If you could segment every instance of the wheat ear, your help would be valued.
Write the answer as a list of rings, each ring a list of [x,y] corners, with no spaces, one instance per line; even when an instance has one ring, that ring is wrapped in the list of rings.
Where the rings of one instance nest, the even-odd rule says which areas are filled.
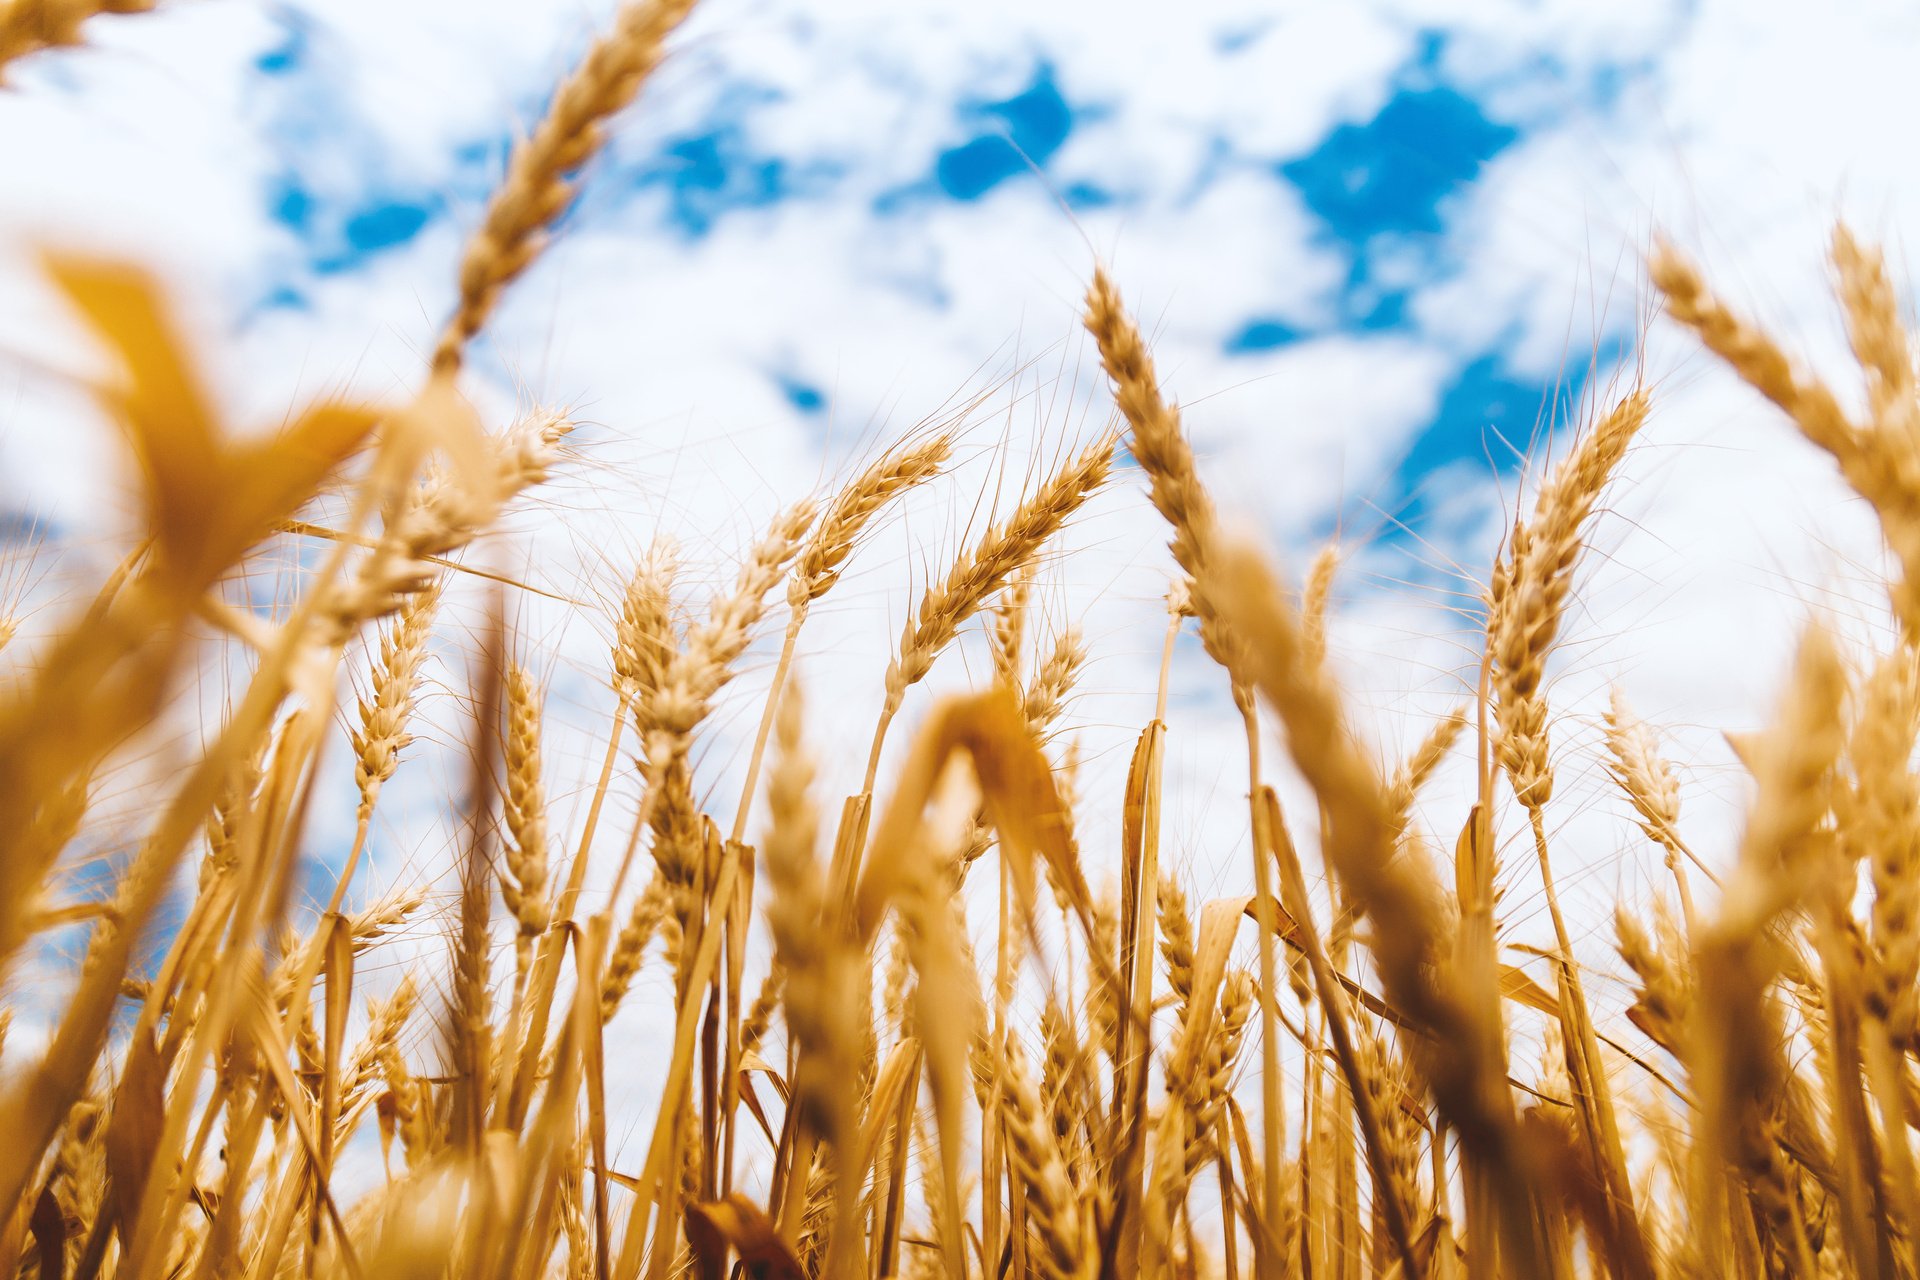
[[[1164,397],[1145,341],[1105,268],[1097,265],[1085,299],[1083,324],[1094,339],[1112,387],[1114,402],[1129,426],[1129,449],[1148,477],[1150,500],[1171,529],[1170,551],[1185,576],[1168,595],[1173,628],[1189,609],[1197,616],[1203,647],[1227,672],[1248,727],[1250,774],[1257,775],[1259,765],[1243,642],[1222,619],[1220,602],[1207,595],[1206,585],[1216,579],[1211,566],[1220,536],[1215,508],[1199,476],[1193,450],[1184,433],[1178,409]],[[1265,1220],[1279,1222],[1285,1197],[1281,1181],[1279,1028],[1272,1001],[1261,1002],[1263,1163],[1260,1203]],[[1272,993],[1279,983],[1274,944],[1279,919],[1269,859],[1259,850],[1256,830],[1255,893],[1261,989]],[[1167,661],[1163,657],[1160,702],[1165,703]],[[1175,631],[1169,628],[1168,654]]]
[[[604,122],[631,102],[662,57],[664,41],[692,10],[694,0],[631,0],[619,13],[612,29],[596,40],[579,66],[558,86],[547,113],[527,140],[513,150],[504,181],[492,196],[481,224],[468,239],[459,272],[459,301],[438,342],[432,362],[437,375],[457,373],[468,341],[484,326],[502,290],[529,267],[542,249],[546,232],[574,198],[574,176],[602,146]]]
[[[504,905],[517,922],[523,971],[528,943],[546,929],[551,913],[546,804],[541,761],[541,698],[529,673],[517,662],[508,664],[506,687],[507,730],[503,752],[506,780],[503,796],[503,814],[508,834],[501,885]]]
[[[1868,861],[1874,893],[1870,919],[1876,952],[1875,981],[1868,993],[1869,1010],[1884,1021],[1895,1044],[1911,1042],[1916,1026],[1916,972],[1920,972],[1920,787],[1909,768],[1920,710],[1920,678],[1912,652],[1904,648],[1880,661],[1864,686],[1861,711],[1847,746],[1855,777],[1855,797],[1845,835],[1854,852]]]
[[[1465,725],[1465,708],[1457,706],[1437,721],[1396,772],[1389,789],[1388,802],[1394,827],[1403,833],[1410,819],[1412,807],[1417,794],[1452,749]],[[1309,653],[1311,653],[1311,634],[1309,630]]]
[[[1647,416],[1649,399],[1638,389],[1622,399],[1583,437],[1540,490],[1531,522],[1516,525],[1506,561],[1494,574],[1489,593],[1488,640],[1494,663],[1499,758],[1524,806],[1537,810],[1550,799],[1553,781],[1548,746],[1546,705],[1540,693],[1545,664],[1557,638],[1588,521],[1606,485]]]
[[[1848,484],[1874,507],[1887,542],[1901,565],[1901,575],[1889,585],[1892,602],[1910,643],[1920,635],[1920,517],[1914,496],[1920,492],[1920,452],[1914,444],[1917,408],[1908,342],[1882,256],[1860,245],[1843,225],[1835,228],[1831,255],[1854,353],[1866,379],[1868,417],[1855,422],[1826,383],[1799,368],[1773,339],[1713,295],[1699,271],[1669,244],[1657,243],[1648,263],[1651,279],[1664,295],[1668,314],[1691,330],[1740,377],[1784,411],[1809,440],[1832,455]]]
[[[648,786],[644,814],[656,837],[652,852],[668,886],[674,910],[684,926],[691,918],[704,836],[694,813],[688,757],[694,731],[711,711],[713,698],[733,677],[735,664],[746,649],[765,610],[767,597],[797,552],[817,510],[811,500],[802,500],[780,513],[764,537],[748,552],[731,591],[712,600],[705,622],[689,631],[684,647],[666,663],[658,688],[639,697],[637,716],[642,728]],[[613,883],[616,897],[626,880],[634,850],[631,842]]]
[[[1046,1248],[1036,1262],[1039,1273],[1051,1280],[1089,1280],[1096,1272],[1099,1259],[1080,1200],[1054,1138],[1041,1098],[1017,1042],[1007,1040],[1000,1058],[998,1095],[1008,1143],[1008,1158],[1027,1188],[1027,1210]]]
[[[787,590],[789,616],[779,656],[757,728],[729,838],[737,844],[744,839],[773,720],[792,665],[800,633],[812,606],[838,581],[848,558],[873,519],[888,505],[939,473],[951,455],[953,433],[941,430],[923,441],[883,454],[840,491],[822,513],[795,562]],[[726,1118],[730,1134],[734,1118],[731,1113]]]
[[[903,630],[897,650],[885,676],[885,699],[870,752],[864,792],[872,791],[887,728],[902,703],[906,690],[923,678],[959,628],[985,604],[986,600],[1039,554],[1042,548],[1105,483],[1111,470],[1116,437],[1107,432],[1081,451],[1017,508],[1005,522],[991,527],[968,552],[955,561],[944,581],[928,587]]]
[[[1817,831],[1828,816],[1831,776],[1846,744],[1841,712],[1850,685],[1843,661],[1827,632],[1813,627],[1801,643],[1785,700],[1773,726],[1757,744],[1753,767],[1758,790],[1718,912],[1696,944],[1697,1000],[1686,1052],[1702,1114],[1694,1196],[1710,1222],[1724,1202],[1723,1159],[1739,1169],[1764,1219],[1771,1220],[1804,1266],[1810,1254],[1792,1206],[1794,1175],[1780,1146],[1777,1126],[1788,1073],[1783,1057],[1779,1005],[1770,990],[1786,953],[1768,942],[1779,914],[1799,906],[1826,881]]]

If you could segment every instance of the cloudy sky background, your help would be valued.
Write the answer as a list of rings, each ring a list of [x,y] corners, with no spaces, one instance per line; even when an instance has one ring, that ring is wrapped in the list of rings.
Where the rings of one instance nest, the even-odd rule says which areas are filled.
[[[1660,894],[1666,878],[1597,768],[1596,713],[1614,682],[1671,735],[1695,843],[1724,853],[1736,828],[1741,780],[1717,734],[1761,722],[1800,623],[1818,611],[1880,627],[1874,528],[1816,452],[1650,311],[1640,257],[1657,231],[1706,260],[1711,280],[1854,393],[1822,267],[1828,229],[1841,212],[1904,267],[1920,194],[1907,133],[1920,101],[1910,67],[1920,20],[1900,4],[1412,2],[1134,4],[709,0],[619,127],[554,243],[476,348],[468,390],[499,417],[536,402],[574,413],[578,459],[484,556],[578,605],[516,597],[517,643],[551,688],[552,760],[565,810],[605,731],[605,606],[656,532],[678,538],[696,607],[777,506],[838,478],[917,424],[981,396],[956,474],[906,504],[808,626],[801,663],[832,795],[855,788],[889,646],[918,591],[1035,473],[1099,428],[1108,412],[1075,308],[1097,253],[1145,323],[1217,493],[1298,568],[1330,537],[1342,543],[1333,644],[1365,725],[1392,759],[1470,689],[1473,600],[1524,477],[1564,448],[1566,429],[1644,368],[1656,411],[1601,520],[1551,689],[1562,783],[1553,814],[1591,964],[1606,967],[1607,903]],[[613,8],[608,4],[180,1],[154,15],[92,23],[93,46],[20,64],[0,114],[0,535],[43,539],[27,630],[54,624],[60,592],[107,563],[128,519],[115,440],[74,384],[97,359],[34,272],[34,245],[75,245],[136,256],[168,279],[235,421],[264,425],[323,390],[404,397],[452,300],[456,254],[518,137]],[[1100,849],[1133,736],[1149,716],[1168,559],[1130,466],[1040,577],[1041,634],[1078,624],[1095,652],[1072,717],[1081,730],[1089,848]],[[1244,768],[1219,676],[1189,644],[1175,680],[1167,838],[1198,898],[1246,891]],[[445,861],[434,800],[458,773],[459,701],[424,710],[431,733],[382,812],[369,888]],[[701,768],[727,814],[768,664],[756,659],[723,710]],[[1529,858],[1515,846],[1504,909],[1523,931],[1541,920]],[[1428,810],[1449,847],[1467,780],[1456,769]],[[350,826],[350,802],[313,834],[323,860]],[[981,664],[964,646],[933,682],[965,683]],[[455,627],[438,680],[461,682]]]

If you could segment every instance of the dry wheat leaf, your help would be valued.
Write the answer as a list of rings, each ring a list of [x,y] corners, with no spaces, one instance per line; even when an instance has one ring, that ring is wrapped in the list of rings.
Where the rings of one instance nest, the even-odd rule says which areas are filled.
[[[689,1243],[698,1258],[712,1268],[724,1268],[729,1248],[738,1253],[746,1274],[756,1280],[808,1280],[806,1271],[779,1234],[773,1222],[761,1208],[736,1191],[720,1201],[691,1203],[686,1207],[685,1214]]]
[[[65,1273],[67,1232],[66,1216],[53,1193],[50,1182],[41,1189],[29,1221],[29,1228],[35,1240],[40,1280],[63,1280]]]
[[[99,395],[126,432],[141,470],[147,508],[159,558],[183,589],[201,590],[308,499],[321,480],[364,442],[377,418],[371,409],[325,401],[305,410],[284,430],[261,441],[228,441],[166,308],[158,281],[142,269],[127,262],[51,253],[44,258],[47,273],[122,367],[123,385],[99,388]]]
[[[138,1033],[129,1047],[105,1136],[110,1206],[125,1240],[135,1222],[166,1119],[165,1069],[150,1035]]]

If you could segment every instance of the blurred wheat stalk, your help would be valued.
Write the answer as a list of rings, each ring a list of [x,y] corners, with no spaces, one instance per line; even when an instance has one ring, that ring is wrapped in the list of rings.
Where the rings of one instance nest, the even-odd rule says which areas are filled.
[[[542,691],[496,617],[472,657],[469,806],[445,973],[410,972],[376,997],[356,988],[369,954],[429,900],[425,883],[346,911],[382,790],[402,761],[445,581],[465,547],[561,461],[569,423],[545,412],[488,431],[456,388],[466,346],[535,255],[612,117],[635,97],[689,3],[627,4],[519,148],[461,261],[458,304],[410,404],[312,403],[276,435],[242,441],[222,425],[154,283],[128,264],[54,256],[46,270],[117,368],[97,390],[139,464],[147,532],[80,614],[12,667],[0,692],[0,963],[15,973],[38,933],[90,919],[86,954],[38,1058],[0,1060],[0,1271],[39,1276],[758,1276],[1779,1276],[1916,1274],[1920,792],[1910,765],[1920,713],[1920,388],[1883,260],[1839,231],[1832,258],[1866,397],[1857,418],[1662,245],[1650,265],[1671,314],[1785,413],[1877,511],[1899,572],[1888,588],[1901,637],[1887,654],[1855,654],[1811,626],[1773,730],[1742,746],[1758,792],[1724,885],[1693,857],[1659,739],[1616,697],[1604,736],[1627,812],[1672,875],[1675,909],[1617,916],[1619,953],[1638,981],[1628,1027],[1596,1025],[1553,882],[1553,719],[1542,685],[1594,511],[1652,405],[1637,387],[1589,424],[1510,533],[1488,584],[1480,693],[1395,767],[1381,768],[1351,732],[1325,657],[1331,550],[1295,594],[1221,522],[1140,334],[1110,278],[1096,269],[1083,316],[1111,383],[1117,422],[1039,481],[913,607],[888,670],[863,791],[832,806],[817,791],[794,655],[802,625],[888,504],[940,475],[953,446],[945,432],[902,442],[826,500],[798,499],[745,555],[732,586],[690,608],[664,544],[635,566],[616,621],[604,763],[578,831],[551,819],[543,774]],[[1088,652],[1072,628],[1034,644],[1030,576],[1039,556],[1109,478],[1123,438],[1170,530],[1174,564],[1158,709],[1132,757],[1117,850],[1083,851],[1076,834],[1072,753],[1047,748]],[[1251,892],[1193,906],[1161,848],[1167,666],[1193,624],[1245,721]],[[105,780],[207,659],[210,634],[251,653],[250,675],[201,753],[150,798],[150,821],[105,908],[50,899]],[[298,933],[290,887],[351,640],[376,630],[351,727],[357,833],[324,913]],[[605,1030],[657,949],[670,972],[662,1094],[636,1165],[609,1163]],[[784,599],[785,633],[734,812],[705,812],[694,750],[739,660]],[[1524,821],[1555,932],[1544,985],[1501,959],[1499,800],[1508,792]],[[327,493],[341,519],[298,597],[268,615],[234,609],[218,592]],[[897,775],[880,779],[884,744],[907,693],[976,621],[995,656],[990,688],[940,701],[919,721]],[[94,6],[16,2],[0,12],[0,61],[74,39]],[[1467,814],[1415,820],[1422,784],[1468,734],[1478,748],[1478,801]],[[336,1162],[371,1123],[386,1172],[350,1204],[335,1197]],[[1262,757],[1263,730],[1277,729],[1317,811],[1284,814]],[[132,960],[195,858],[192,892],[151,979],[135,980]],[[960,888],[979,875],[998,884],[989,954],[975,953]],[[582,911],[595,837],[622,850],[603,909]],[[1317,901],[1292,832],[1312,826],[1332,890]],[[1550,1051],[1531,1067],[1510,1060],[1510,1026],[1542,1027]],[[1458,831],[1449,880],[1422,830]],[[1119,868],[1118,902],[1091,889],[1086,864]],[[605,840],[609,798],[637,816]],[[765,829],[747,829],[764,780]],[[1232,964],[1250,931],[1256,967]]]

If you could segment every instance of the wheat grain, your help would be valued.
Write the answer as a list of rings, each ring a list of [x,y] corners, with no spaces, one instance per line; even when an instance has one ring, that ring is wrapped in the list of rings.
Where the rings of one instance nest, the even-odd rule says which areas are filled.
[[[1114,401],[1130,427],[1129,449],[1149,478],[1149,495],[1156,508],[1172,528],[1171,554],[1191,582],[1200,579],[1213,542],[1218,536],[1218,518],[1212,500],[1199,477],[1196,460],[1182,428],[1179,410],[1164,399],[1147,345],[1103,267],[1097,267],[1086,297],[1084,323],[1098,345],[1104,368],[1112,382]],[[1200,635],[1210,655],[1232,673],[1244,664],[1218,622],[1216,609],[1197,590],[1190,599],[1200,619]]]
[[[732,591],[711,601],[705,621],[689,630],[682,648],[666,659],[656,687],[639,694],[637,716],[642,733],[648,789],[645,814],[655,837],[651,852],[669,890],[673,910],[685,926],[700,901],[698,885],[710,840],[697,814],[692,794],[688,754],[695,729],[711,713],[713,697],[734,677],[734,665],[747,647],[765,609],[767,596],[792,560],[816,512],[812,500],[802,500],[779,514],[765,536],[751,548],[740,569]],[[618,895],[630,866],[631,848],[615,879],[614,892]]]
[[[1021,688],[1024,659],[1025,631],[1032,585],[1033,566],[1029,563],[1019,570],[1003,593],[1003,598],[994,611],[989,634],[989,643],[995,679],[1008,688]]]
[[[371,1003],[368,1030],[355,1050],[343,1076],[342,1095],[349,1098],[371,1083],[388,1055],[396,1052],[402,1030],[414,1011],[419,994],[412,973],[407,973],[386,999]]]
[[[749,549],[732,592],[714,599],[704,624],[690,630],[683,649],[669,662],[654,700],[653,717],[659,732],[684,737],[708,714],[712,697],[733,675],[732,667],[747,646],[766,606],[766,598],[798,551],[803,537],[813,522],[816,508],[812,500],[802,500],[777,515],[764,538]]]

